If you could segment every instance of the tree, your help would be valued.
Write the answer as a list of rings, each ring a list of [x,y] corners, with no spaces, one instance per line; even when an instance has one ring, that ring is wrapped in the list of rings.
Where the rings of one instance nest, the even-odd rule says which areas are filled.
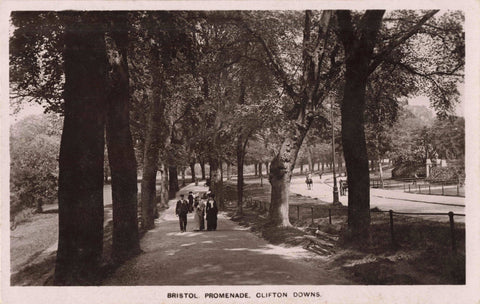
[[[187,12],[137,12],[133,21],[135,30],[130,48],[132,48],[130,64],[134,74],[134,94],[137,100],[136,109],[133,116],[137,118],[135,133],[143,151],[142,162],[143,171],[142,178],[141,203],[142,229],[153,229],[156,206],[156,178],[159,166],[159,160],[166,161],[167,157],[164,155],[170,142],[172,129],[170,125],[171,108],[175,106],[177,101],[173,98],[178,82],[176,78],[185,74],[186,66],[191,66],[190,57],[192,39],[191,34],[187,30],[189,26],[186,16]],[[176,174],[172,172],[169,176],[169,183],[175,182]],[[162,184],[165,184],[166,170],[162,174]],[[163,193],[167,190],[162,185]],[[148,113],[144,116],[142,112]]]
[[[12,96],[32,97],[41,102],[48,111],[61,112],[65,117],[60,154],[59,195],[59,248],[57,252],[57,263],[54,282],[59,285],[90,284],[97,278],[103,244],[103,187],[104,129],[107,125],[109,162],[115,175],[112,179],[114,214],[114,222],[112,258],[117,262],[139,251],[136,212],[136,170],[128,124],[129,79],[125,59],[124,35],[127,31],[121,20],[125,15],[88,12],[13,12],[12,22],[16,28],[12,37],[11,65],[14,69],[11,80]],[[100,159],[102,164],[102,186],[97,179]],[[106,37],[109,22],[115,23]],[[97,154],[101,146],[102,156]],[[25,71],[24,76],[18,71]]]
[[[141,252],[140,251],[138,229],[137,202],[137,168],[130,128],[129,113],[129,76],[127,60],[128,38],[128,17],[125,11],[109,15],[110,25],[108,32],[109,68],[110,81],[106,98],[107,107],[106,120],[106,135],[111,176],[113,211],[113,224],[112,257],[117,263]]]
[[[349,181],[349,208],[348,221],[351,232],[356,236],[363,238],[367,237],[370,223],[369,204],[369,184],[368,161],[364,130],[365,93],[369,76],[382,64],[393,64],[415,75],[419,76],[424,85],[429,84],[429,94],[433,97],[438,109],[448,109],[458,95],[455,84],[456,73],[463,67],[462,31],[457,22],[459,17],[452,18],[446,17],[430,26],[441,30],[430,31],[428,26],[423,26],[439,11],[430,11],[418,17],[416,13],[411,11],[394,12],[392,20],[397,23],[398,32],[392,32],[392,23],[381,23],[385,11],[367,11],[362,15],[353,16],[351,11],[337,11],[339,36],[344,48],[346,69],[344,93],[342,105],[342,140],[344,149]],[[435,52],[434,48],[428,48],[439,61],[438,65],[421,63],[427,56],[414,51],[411,42],[417,40],[414,44],[418,47],[418,39],[409,39],[421,32],[425,33],[430,32],[427,36],[419,36],[419,39],[433,35],[439,35],[445,38],[445,43],[431,44],[437,46],[441,51]],[[442,34],[452,33],[451,37]]]
[[[42,205],[56,202],[58,181],[58,163],[57,158],[60,140],[61,118],[55,114],[45,115],[29,116],[16,123],[11,127],[10,138],[10,191],[11,195],[10,200],[10,220],[13,221],[16,213],[26,208],[35,208],[36,212],[43,212]]]
[[[285,108],[288,119],[285,123],[285,133],[281,148],[271,162],[269,180],[272,186],[271,199],[269,218],[272,224],[285,227],[290,226],[288,215],[289,206],[288,201],[290,181],[296,159],[304,138],[310,127],[321,104],[331,91],[337,80],[340,70],[340,65],[336,60],[338,49],[330,41],[330,30],[331,11],[323,11],[319,17],[315,17],[312,11],[306,11],[303,17],[299,14],[275,13],[262,19],[262,33],[245,22],[243,25],[246,29],[256,40],[264,50],[266,59],[271,70],[291,100],[290,107]],[[298,30],[303,18],[303,39],[301,43],[295,44],[302,36]],[[278,38],[273,34],[267,35],[269,27],[278,31]],[[289,50],[287,59],[279,56],[280,50],[284,51]],[[301,74],[297,76],[295,67],[301,67]],[[288,45],[292,40],[294,45]],[[256,26],[260,26],[252,22]]]
[[[398,167],[402,165],[415,167],[416,166],[424,165],[426,154],[426,152],[424,140],[428,139],[426,136],[426,130],[430,128],[430,124],[423,119],[411,112],[410,107],[405,105],[399,109],[399,113],[397,121],[393,125],[390,132],[391,135],[389,139],[391,148],[387,155],[392,159],[394,165]],[[430,147],[430,157],[434,158],[433,151]]]
[[[61,141],[59,161],[59,188],[58,192],[59,210],[59,237],[54,281],[55,285],[87,285],[97,282],[101,260],[103,244],[103,177],[104,133],[107,91],[107,62],[105,40],[105,23],[97,12],[82,13],[71,12],[63,14],[66,21],[65,36],[65,49],[63,58],[65,63],[64,116],[64,124]]]
[[[436,119],[432,126],[428,129],[428,136],[433,149],[439,158],[451,160],[457,159],[464,160],[465,156],[465,119],[462,117],[457,117],[453,116],[446,119]]]

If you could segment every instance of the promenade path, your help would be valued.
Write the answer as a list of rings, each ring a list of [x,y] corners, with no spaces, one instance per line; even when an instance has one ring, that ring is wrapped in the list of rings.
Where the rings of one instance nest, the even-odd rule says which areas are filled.
[[[389,190],[370,188],[370,204],[371,208],[376,207],[384,211],[393,210],[399,212],[426,213],[447,213],[450,211],[460,214],[465,214],[465,198],[463,197],[434,195],[406,193],[401,190]],[[319,199],[319,204],[331,203],[333,200],[333,178],[332,174],[323,174],[321,181],[318,176],[314,176],[314,182],[312,190],[307,189],[304,176],[294,176],[291,181],[290,192]],[[441,221],[449,221],[448,215],[442,216],[431,216],[427,215],[422,217],[430,220]],[[339,195],[339,199],[343,206],[347,206],[348,202],[348,197]],[[465,217],[461,216],[455,216],[455,222],[465,222]],[[342,178],[336,178],[338,182]]]
[[[189,213],[186,233],[180,233],[178,218],[174,214],[176,200],[170,200],[169,206],[156,221],[154,229],[147,232],[141,240],[141,248],[145,252],[130,260],[116,270],[103,284],[116,286],[129,285],[252,285],[293,285],[352,284],[339,273],[328,270],[322,264],[324,258],[300,247],[287,247],[271,245],[245,228],[228,219],[224,213],[219,213],[217,231],[193,232],[194,226],[193,215]],[[206,187],[190,184],[179,192],[186,194],[190,191],[197,193],[206,191]]]

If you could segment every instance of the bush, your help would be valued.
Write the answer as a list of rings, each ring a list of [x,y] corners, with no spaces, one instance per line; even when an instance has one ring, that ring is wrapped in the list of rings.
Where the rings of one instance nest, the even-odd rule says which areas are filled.
[[[392,171],[392,178],[411,178],[415,177],[415,173],[418,177],[425,177],[426,173],[425,170],[425,165],[420,164],[416,163],[401,163],[403,164],[396,165]]]
[[[465,175],[464,171],[465,172],[463,167],[432,167],[430,171],[430,175],[428,179],[427,180],[431,182],[437,182],[452,181],[463,180]]]
[[[15,215],[26,209],[32,208],[41,212],[41,206],[45,203],[51,203],[55,202],[57,194],[58,164],[57,158],[58,156],[60,143],[61,121],[58,116],[52,114],[50,115],[44,115],[30,116],[13,125],[11,129],[10,142],[10,154],[11,158],[10,169],[10,212],[11,220],[14,220]]]

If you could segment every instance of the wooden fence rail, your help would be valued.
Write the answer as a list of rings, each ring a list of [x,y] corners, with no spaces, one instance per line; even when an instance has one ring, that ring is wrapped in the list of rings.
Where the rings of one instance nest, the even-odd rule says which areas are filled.
[[[456,252],[457,248],[456,243],[455,229],[455,225],[454,216],[465,216],[465,214],[453,213],[455,212],[442,213],[428,212],[430,213],[399,212],[391,210],[386,211],[373,209],[369,212],[384,213],[389,213],[389,219],[390,233],[391,243],[394,247],[398,246],[395,236],[394,217],[395,214],[400,215],[423,216],[449,216],[450,231],[451,241],[451,246],[452,252]],[[247,198],[244,202],[250,207],[254,210],[256,209],[260,212],[268,212],[269,208],[269,203],[258,200],[252,200],[251,198]],[[315,206],[307,205],[291,205],[291,207],[295,206],[296,212],[297,221],[300,221],[301,208],[309,208],[311,215],[311,223],[314,224],[315,214]],[[328,220],[329,224],[332,224],[332,210],[339,210],[347,212],[348,208],[340,208],[332,207],[327,209],[321,208],[323,210],[328,210]]]

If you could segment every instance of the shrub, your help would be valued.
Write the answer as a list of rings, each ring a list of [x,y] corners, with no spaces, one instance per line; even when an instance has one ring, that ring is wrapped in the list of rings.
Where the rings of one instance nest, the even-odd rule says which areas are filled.
[[[427,180],[431,182],[437,182],[452,181],[463,180],[464,178],[464,168],[462,167],[456,167],[451,166],[453,167],[432,167],[430,171],[430,175],[428,179]]]
[[[426,171],[425,166],[417,163],[401,163],[403,164],[396,165],[394,169],[392,171],[392,178],[411,178],[415,176],[415,174],[419,177],[424,177],[426,174],[425,169]]]
[[[11,220],[13,220],[15,215],[25,209],[33,208],[40,212],[42,204],[55,202],[57,193],[58,165],[57,159],[59,151],[61,126],[60,128],[61,119],[57,116],[52,114],[50,115],[44,115],[30,116],[13,125],[11,129],[10,142],[10,156],[11,160],[10,165],[10,210]]]

